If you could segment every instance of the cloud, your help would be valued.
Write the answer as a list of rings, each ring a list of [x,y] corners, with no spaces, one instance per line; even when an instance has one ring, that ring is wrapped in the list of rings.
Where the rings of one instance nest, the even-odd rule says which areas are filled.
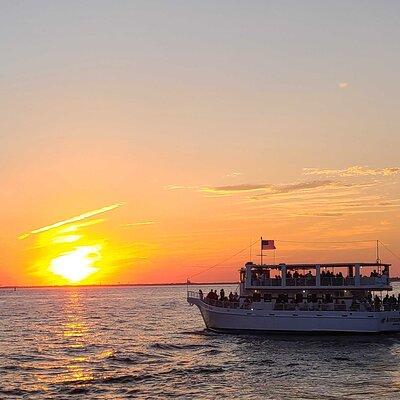
[[[346,177],[369,176],[392,176],[400,174],[400,167],[371,168],[364,166],[351,166],[344,169],[332,169],[310,168],[303,168],[303,175],[314,175],[335,176]]]
[[[324,187],[333,186],[337,187],[338,186],[344,186],[344,184],[330,180],[314,180],[312,181],[304,182],[287,184],[273,185],[269,188],[268,187],[268,192],[272,194],[290,193],[295,192],[308,190],[317,189]]]
[[[197,186],[193,186],[175,185],[168,185],[164,187],[164,189],[169,190],[194,190],[199,188]]]
[[[57,228],[64,225],[80,221],[94,216],[103,213],[113,210],[123,205],[125,203],[117,203],[115,204],[98,209],[86,212],[77,216],[64,220],[39,228],[33,230],[29,232],[23,234],[18,237],[21,240],[26,238],[31,235],[41,233],[53,229]]]
[[[274,194],[281,194],[306,191],[332,186],[352,186],[331,180],[314,180],[312,181],[284,184],[250,184],[248,183],[236,185],[231,185],[208,187],[204,187],[200,189],[202,192],[211,193],[222,195],[250,192],[262,191],[264,193],[256,194],[252,198],[259,198],[268,196]]]
[[[219,186],[209,187],[204,187],[200,189],[202,192],[217,193],[221,193],[221,194],[225,193],[246,192],[251,191],[264,190],[271,186],[272,185],[266,184],[250,184],[244,183],[246,184],[230,185]]]
[[[124,227],[142,226],[145,225],[152,225],[157,223],[156,221],[152,221],[148,220],[149,221],[139,221],[122,225]]]
[[[342,217],[343,215],[343,213],[337,212],[303,212],[304,213],[300,213],[296,214],[296,216],[309,217],[322,217],[333,218]]]
[[[226,174],[226,177],[236,177],[241,176],[244,174],[240,172],[233,172],[231,173]]]

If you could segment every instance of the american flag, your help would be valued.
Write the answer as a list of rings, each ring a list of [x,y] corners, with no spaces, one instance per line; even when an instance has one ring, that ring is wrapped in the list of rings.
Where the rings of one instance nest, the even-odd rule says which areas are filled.
[[[274,240],[265,240],[261,239],[261,250],[272,250],[276,249],[274,242]]]

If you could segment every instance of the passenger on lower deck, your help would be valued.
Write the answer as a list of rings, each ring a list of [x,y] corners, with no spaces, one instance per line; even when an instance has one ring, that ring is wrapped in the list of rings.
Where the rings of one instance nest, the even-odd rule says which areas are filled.
[[[379,310],[381,306],[381,302],[380,298],[376,295],[375,294],[374,301],[374,306],[375,310]]]

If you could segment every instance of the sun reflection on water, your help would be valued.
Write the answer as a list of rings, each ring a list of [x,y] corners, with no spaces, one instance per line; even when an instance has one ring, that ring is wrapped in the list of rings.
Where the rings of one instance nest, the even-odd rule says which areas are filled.
[[[76,353],[85,353],[89,342],[90,332],[84,318],[84,311],[79,292],[74,290],[75,291],[71,291],[69,299],[64,309],[64,316],[65,320],[62,325],[62,334],[65,341],[65,352],[68,354],[72,354],[72,357],[66,356],[66,366],[67,372],[60,377],[60,380],[64,382],[80,382],[84,383],[93,379],[93,374],[87,366],[87,364],[90,360],[88,355]]]

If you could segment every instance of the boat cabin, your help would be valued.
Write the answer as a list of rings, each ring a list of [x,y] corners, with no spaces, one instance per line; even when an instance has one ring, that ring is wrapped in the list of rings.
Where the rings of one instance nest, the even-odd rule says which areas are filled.
[[[392,290],[389,277],[390,264],[374,263],[283,264],[275,265],[264,264],[260,265],[249,262],[240,271],[240,298],[245,300],[248,306],[257,308],[279,310],[302,310],[340,311],[350,310],[355,311],[377,309],[381,309],[382,301],[382,291],[388,291]],[[377,291],[381,295],[379,300],[376,295]]]
[[[240,276],[241,292],[244,293],[254,290],[273,290],[310,289],[334,289],[336,288],[354,290],[354,289],[369,290],[391,290],[389,278],[389,272],[390,264],[374,263],[338,263],[316,264],[286,264],[272,265],[264,264],[260,265],[249,262],[240,271]]]

